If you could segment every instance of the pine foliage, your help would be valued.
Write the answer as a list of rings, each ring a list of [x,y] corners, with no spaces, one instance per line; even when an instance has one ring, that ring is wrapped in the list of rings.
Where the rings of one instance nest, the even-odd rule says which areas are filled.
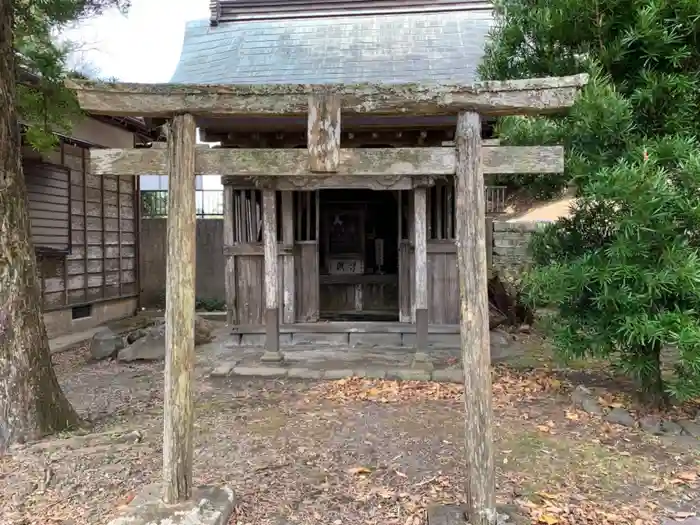
[[[18,77],[18,110],[26,130],[26,138],[36,150],[49,150],[57,144],[55,132],[69,134],[73,123],[81,118],[81,113],[74,94],[64,86],[65,79],[72,74],[66,67],[66,58],[70,50],[67,45],[63,45],[56,39],[56,32],[69,24],[91,16],[99,15],[107,9],[116,8],[125,11],[130,5],[130,0],[14,0],[14,45],[17,55]]]
[[[558,314],[552,322],[555,346],[565,354],[604,356],[639,381],[641,391],[650,402],[664,402],[667,392],[684,399],[700,396],[700,145],[696,141],[700,128],[700,5],[696,0],[501,0],[497,5],[498,21],[479,73],[487,80],[590,73],[593,78],[568,116],[555,118],[505,118],[497,126],[503,142],[517,144],[564,144],[566,149],[565,178],[549,176],[517,177],[535,193],[553,195],[569,184],[576,185],[578,196],[571,218],[558,221],[534,237],[532,251],[537,266],[526,280],[526,291],[535,302],[554,307]],[[671,374],[662,377],[662,365],[666,356]],[[504,182],[514,185],[515,177]]]

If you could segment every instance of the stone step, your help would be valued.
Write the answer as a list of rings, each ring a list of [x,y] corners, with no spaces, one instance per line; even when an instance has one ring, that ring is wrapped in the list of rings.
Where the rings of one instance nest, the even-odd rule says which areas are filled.
[[[303,345],[333,345],[370,348],[375,347],[385,347],[415,348],[416,340],[416,333],[404,332],[377,332],[373,333],[344,331],[332,332],[322,332],[292,332],[280,333],[280,347],[288,346],[293,347]],[[231,334],[226,344],[230,347],[239,346],[263,347],[265,343],[265,333],[258,333],[245,332]],[[438,333],[429,335],[427,344],[431,347],[460,347],[460,334],[448,333]]]

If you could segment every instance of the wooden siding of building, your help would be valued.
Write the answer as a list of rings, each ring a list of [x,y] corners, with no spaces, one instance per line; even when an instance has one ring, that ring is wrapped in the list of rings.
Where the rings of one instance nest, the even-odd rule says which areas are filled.
[[[66,254],[70,251],[71,213],[70,205],[71,193],[70,170],[64,166],[37,161],[27,160],[24,164],[23,168],[28,198],[28,211],[29,215],[32,241],[36,250],[43,253]]]
[[[43,235],[51,233],[43,226],[46,219],[37,217],[43,202],[29,190],[33,240],[36,244],[44,310],[46,312],[108,300],[136,297],[138,293],[137,242],[138,231],[137,202],[137,183],[135,177],[95,176],[88,172],[88,148],[61,143],[59,150],[42,156],[26,150],[24,163],[29,174],[29,182],[36,186],[43,176],[48,181],[62,180],[59,174],[64,174],[68,181],[69,209],[69,242],[65,254],[41,250],[42,246],[54,247],[65,238],[63,221],[55,228],[53,237]],[[58,187],[58,192],[63,203],[66,188]]]

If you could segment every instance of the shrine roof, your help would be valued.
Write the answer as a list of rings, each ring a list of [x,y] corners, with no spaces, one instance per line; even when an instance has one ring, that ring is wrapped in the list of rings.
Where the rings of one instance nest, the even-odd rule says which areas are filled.
[[[211,27],[209,20],[192,21],[187,24],[180,60],[171,82],[185,84],[276,84],[280,83],[325,84],[371,82],[392,83],[433,82],[470,83],[476,80],[476,72],[493,20],[491,10],[470,10],[465,12],[400,14],[328,18],[310,18],[223,23]]]

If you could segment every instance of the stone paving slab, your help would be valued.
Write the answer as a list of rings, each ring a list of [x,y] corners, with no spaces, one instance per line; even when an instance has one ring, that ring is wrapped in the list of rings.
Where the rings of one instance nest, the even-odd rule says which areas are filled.
[[[282,345],[280,351],[284,359],[280,362],[262,362],[264,350],[257,346],[242,346],[225,339],[198,351],[198,364],[206,370],[210,377],[225,377],[236,376],[297,379],[324,379],[331,380],[352,377],[374,378],[379,379],[415,380],[460,383],[464,380],[461,368],[461,349],[454,347],[431,348],[418,354],[414,349],[398,346],[354,347],[350,346],[310,344],[298,345]],[[492,361],[497,362],[502,359],[522,354],[522,349],[514,345],[514,348],[504,347],[492,348]]]
[[[245,377],[336,380],[354,377],[377,379],[387,379],[407,381],[431,381],[453,383],[463,383],[463,375],[461,369],[444,369],[432,371],[425,371],[406,368],[389,368],[383,369],[379,368],[367,369],[363,368],[353,369],[329,369],[324,371],[299,367],[286,368],[261,365],[240,367],[234,362],[220,364],[209,373],[209,377],[215,378],[228,377]]]

